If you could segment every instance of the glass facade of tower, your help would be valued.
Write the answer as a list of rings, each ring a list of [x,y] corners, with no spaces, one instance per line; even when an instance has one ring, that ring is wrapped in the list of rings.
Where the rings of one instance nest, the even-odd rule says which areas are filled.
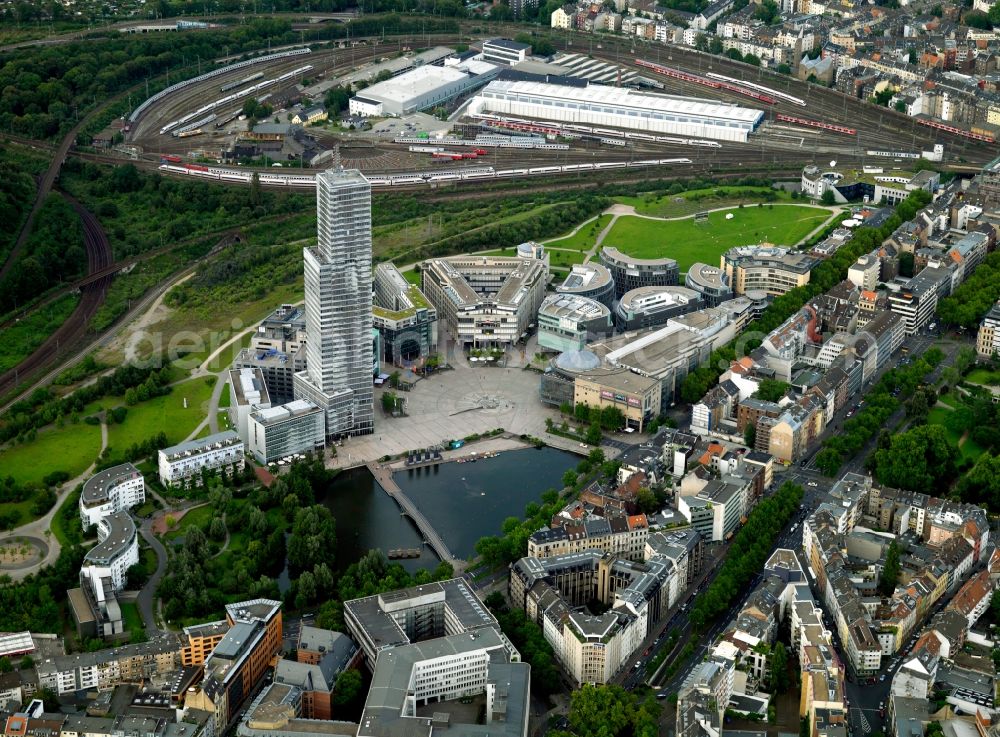
[[[305,318],[306,322],[306,371],[294,375],[295,398],[308,398],[326,411],[326,436],[369,434],[373,432],[372,329],[372,259],[371,186],[358,170],[327,170],[317,175],[317,246],[304,249]]]

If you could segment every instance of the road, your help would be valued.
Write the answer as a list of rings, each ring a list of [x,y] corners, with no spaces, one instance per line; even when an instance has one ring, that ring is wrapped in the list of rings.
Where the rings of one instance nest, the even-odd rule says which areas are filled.
[[[140,534],[157,555],[157,568],[139,593],[137,599],[138,608],[144,623],[147,635],[152,636],[162,631],[157,625],[155,611],[157,601],[156,590],[165,572],[167,564],[167,552],[164,546],[152,532],[152,517],[143,521],[140,527]]]

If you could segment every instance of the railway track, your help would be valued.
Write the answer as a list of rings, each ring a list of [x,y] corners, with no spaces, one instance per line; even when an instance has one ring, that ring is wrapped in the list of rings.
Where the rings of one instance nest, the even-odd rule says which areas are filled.
[[[55,363],[74,348],[86,333],[88,324],[103,303],[112,278],[110,274],[93,281],[81,288],[81,300],[72,314],[45,342],[17,366],[0,375],[0,397],[15,388],[19,383],[28,379]],[[98,273],[110,266],[113,261],[111,250],[106,234],[94,215],[74,199],[64,194],[67,201],[71,204],[81,221],[88,262],[88,273]]]

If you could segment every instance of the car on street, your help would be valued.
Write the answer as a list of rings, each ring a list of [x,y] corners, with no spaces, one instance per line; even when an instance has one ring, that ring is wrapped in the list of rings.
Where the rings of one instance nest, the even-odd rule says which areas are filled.
[[[807,486],[812,487],[818,487],[818,483],[816,482],[811,481],[807,483]]]

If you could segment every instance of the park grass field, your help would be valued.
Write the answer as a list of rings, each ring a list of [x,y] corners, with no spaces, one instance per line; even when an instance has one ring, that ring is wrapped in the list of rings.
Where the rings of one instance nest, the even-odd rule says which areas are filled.
[[[685,272],[692,263],[699,262],[718,265],[720,255],[731,247],[766,242],[778,245],[794,245],[827,220],[829,212],[818,208],[790,206],[735,209],[710,213],[707,222],[696,225],[693,218],[670,221],[655,220],[631,216],[621,216],[603,242],[604,246],[617,248],[628,255],[638,258],[672,258],[678,261],[681,273]],[[727,212],[735,216],[730,220],[725,219]]]
[[[579,231],[574,234],[550,240],[544,242],[547,247],[585,252],[591,249],[595,244],[596,238],[611,221],[612,215],[600,215],[596,220],[581,227]]]
[[[573,265],[583,263],[585,256],[584,252],[574,251],[568,251],[549,249],[547,252],[550,259],[550,264],[552,268],[557,268],[564,269],[568,271]]]
[[[69,423],[60,428],[52,426],[39,430],[33,441],[0,450],[0,468],[4,469],[3,473],[22,483],[34,482],[40,484],[45,476],[55,471],[66,471],[72,479],[84,471],[97,459],[101,446],[101,427],[81,422],[77,424]]]
[[[991,370],[984,368],[976,368],[969,372],[963,379],[970,383],[984,385],[1000,385],[1000,372]]]
[[[949,413],[953,411],[951,408],[937,406],[930,409],[927,419],[927,424],[935,424],[943,426],[950,442],[958,448],[963,456],[974,461],[976,459],[985,452],[985,449],[973,441],[970,437],[966,437],[963,443],[961,440],[961,435],[955,432],[948,427],[945,421]],[[949,397],[952,395],[945,395]]]
[[[214,377],[202,377],[175,385],[171,393],[129,407],[124,423],[109,425],[109,446],[119,453],[134,443],[141,442],[163,431],[172,445],[182,441],[206,418],[209,400],[214,386]],[[188,404],[187,408],[183,407],[185,397]]]
[[[190,510],[184,514],[174,527],[164,534],[163,538],[169,542],[184,535],[188,529],[193,527],[206,528],[211,521],[214,515],[213,508],[209,505],[204,505]]]
[[[664,218],[685,217],[701,211],[723,207],[754,204],[767,201],[778,202],[792,202],[789,193],[767,187],[743,186],[728,186],[691,190],[671,195],[665,194],[657,196],[652,193],[631,196],[615,197],[616,202],[633,206],[638,214]]]

